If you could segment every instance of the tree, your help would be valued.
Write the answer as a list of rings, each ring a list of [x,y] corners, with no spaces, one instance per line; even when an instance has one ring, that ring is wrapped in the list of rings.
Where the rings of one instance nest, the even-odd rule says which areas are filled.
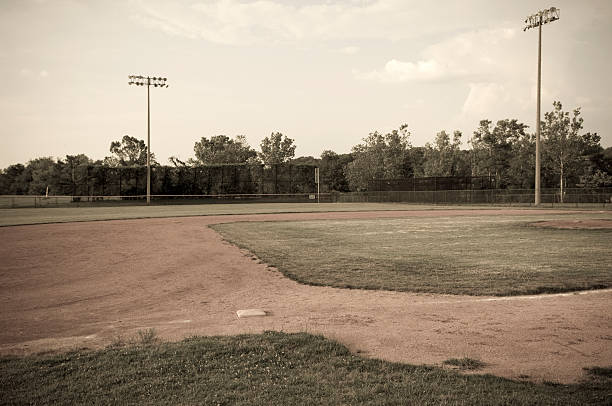
[[[300,165],[319,166],[320,164],[320,160],[315,158],[312,156],[302,156],[290,160],[291,165]]]
[[[294,156],[296,147],[294,144],[294,140],[285,136],[279,132],[273,132],[270,136],[263,139],[260,145],[261,152],[258,155],[265,165],[281,164],[290,161]]]
[[[28,192],[29,174],[26,168],[23,164],[15,164],[8,167],[0,172],[0,194],[9,195],[22,195]]]
[[[121,141],[117,141],[111,142],[110,151],[115,156],[107,157],[104,160],[105,164],[112,166],[143,166],[147,164],[147,147],[144,141],[128,135],[125,135]],[[153,153],[151,153],[151,165],[155,164],[155,157]]]
[[[580,180],[582,186],[589,187],[605,187],[612,186],[612,147],[605,148],[607,149],[601,148],[597,152],[590,154],[584,168],[584,170]]]
[[[364,142],[353,147],[352,152],[354,160],[347,165],[345,169],[345,174],[350,186],[351,190],[366,190],[369,181],[376,179],[388,179],[406,177],[411,169],[409,163],[410,133],[407,129],[407,124],[402,124],[400,128],[384,135],[378,132],[369,133],[369,136],[363,139]]]
[[[172,164],[175,168],[182,167],[186,167],[187,165],[187,163],[179,159],[178,157],[174,156],[170,156],[168,159],[171,165]]]
[[[507,176],[508,186],[523,189],[533,189],[535,182],[535,134],[529,134],[525,133],[518,138],[513,140],[511,147],[511,151],[508,163]]]
[[[597,168],[595,171],[586,175],[581,178],[582,186],[590,188],[604,187],[608,187],[612,186],[612,175],[609,174]]]
[[[491,120],[481,120],[479,127],[474,133],[470,142],[472,146],[472,175],[495,177],[496,188],[505,187],[511,182],[508,176],[510,158],[512,153],[512,145],[518,140],[525,136],[526,125],[517,121],[516,119],[504,119],[497,122],[495,127],[491,129]]]
[[[577,177],[588,155],[600,150],[600,137],[596,134],[588,133],[580,135],[580,131],[583,127],[583,119],[580,115],[580,108],[574,109],[572,118],[569,112],[563,112],[561,101],[553,101],[554,111],[545,113],[545,119],[542,123],[543,152],[543,166],[558,177],[561,203],[564,198],[564,192],[568,179]]]
[[[78,169],[81,167],[91,165],[93,161],[84,154],[79,154],[77,155],[66,155],[65,160],[58,160],[56,165],[58,170],[59,176],[58,184],[62,186],[61,194],[70,194],[74,196],[78,194],[77,188],[77,184],[82,184],[82,177],[83,171]]]
[[[28,163],[26,169],[29,173],[30,179],[28,186],[28,194],[35,195],[42,195],[46,193],[47,187],[49,187],[49,191],[54,194],[58,194],[59,184],[59,172],[57,169],[55,161],[52,157],[44,157],[31,160]]]
[[[209,139],[202,137],[201,140],[195,143],[194,148],[196,159],[194,163],[202,165],[227,164],[240,164],[245,163],[256,157],[257,153],[248,144],[245,136],[239,135],[232,139],[224,135],[213,136]]]
[[[463,162],[463,156],[460,149],[462,133],[459,130],[454,132],[452,141],[446,131],[441,131],[436,136],[434,144],[427,143],[425,146],[423,168],[425,176],[458,176],[464,174],[465,166]]]
[[[353,158],[351,154],[338,154],[330,150],[324,150],[321,155],[320,167],[321,179],[320,178],[321,184],[327,185],[329,190],[344,192],[350,191],[348,182],[345,175],[345,169],[347,164],[351,162]]]

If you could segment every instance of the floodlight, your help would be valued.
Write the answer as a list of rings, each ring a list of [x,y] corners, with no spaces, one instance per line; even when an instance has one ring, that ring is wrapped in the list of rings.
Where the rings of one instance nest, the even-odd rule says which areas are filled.
[[[128,78],[131,80],[127,83],[130,85],[134,84],[140,86],[147,86],[147,205],[150,205],[151,185],[150,155],[150,94],[149,89],[152,84],[155,87],[165,87],[158,81],[161,81],[161,78],[153,77],[145,77],[141,75],[137,76],[131,75]],[[165,77],[163,80],[166,81]]]
[[[537,101],[536,134],[536,147],[535,178],[535,198],[534,205],[539,207],[541,200],[541,187],[540,183],[541,177],[540,146],[540,113],[541,91],[541,52],[542,30],[542,25],[560,19],[560,8],[552,7],[546,10],[542,10],[528,17],[525,21],[526,25],[522,31],[526,31],[531,28],[538,28],[538,35],[539,39],[538,46],[538,65],[537,88]]]

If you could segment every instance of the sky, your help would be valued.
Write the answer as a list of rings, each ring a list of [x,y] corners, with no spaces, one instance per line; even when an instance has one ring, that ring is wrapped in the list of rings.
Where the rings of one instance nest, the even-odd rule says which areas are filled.
[[[81,153],[98,160],[110,155],[110,143],[127,135],[147,140],[147,89],[128,85],[128,75],[166,77],[169,88],[151,88],[151,150],[163,165],[171,155],[185,160],[194,156],[193,146],[201,137],[246,135],[249,144],[258,150],[261,139],[277,131],[295,140],[297,156],[319,156],[325,149],[345,154],[372,131],[388,132],[406,123],[415,147],[432,141],[438,131],[463,131],[464,148],[480,120],[518,119],[535,131],[538,30],[523,31],[525,17],[552,6],[560,8],[560,20],[542,26],[542,112],[551,111],[554,99],[562,102],[565,111],[580,107],[586,131],[599,133],[604,147],[612,146],[612,86],[608,77],[612,58],[612,0],[501,1],[493,0],[432,1],[388,0],[255,0],[199,0],[183,1],[105,0],[0,0],[0,73],[4,80],[0,90],[0,168],[44,156],[60,157]]]

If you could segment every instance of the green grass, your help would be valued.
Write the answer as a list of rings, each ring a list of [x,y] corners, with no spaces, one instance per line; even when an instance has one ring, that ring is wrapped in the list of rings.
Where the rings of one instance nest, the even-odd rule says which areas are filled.
[[[388,219],[302,221],[217,224],[212,227],[230,241],[249,250],[265,262],[276,267],[288,277],[305,284],[351,288],[475,295],[512,295],[546,293],[611,287],[612,283],[612,263],[609,258],[612,244],[612,230],[565,230],[528,227],[527,222],[547,219],[610,218],[610,214],[604,213],[577,214],[557,216],[543,216],[534,211],[534,215],[518,216],[500,216],[412,217]]]
[[[155,404],[268,405],[359,404],[480,405],[510,404],[517,405],[563,405],[609,404],[611,398],[609,381],[589,380],[573,385],[549,385],[513,381],[488,375],[466,375],[436,367],[416,366],[362,358],[351,354],[344,346],[320,336],[268,332],[261,335],[243,335],[231,337],[194,337],[181,342],[123,346],[97,351],[81,351],[58,355],[17,358],[0,358],[0,404]]]
[[[374,211],[403,210],[420,210],[457,208],[461,209],[472,208],[484,208],[473,206],[450,206],[452,207],[393,203],[242,203],[226,204],[173,205],[88,207],[54,208],[28,208],[0,209],[0,226],[6,226],[32,224],[125,219],[220,215],[260,214],[281,213],[327,212]]]

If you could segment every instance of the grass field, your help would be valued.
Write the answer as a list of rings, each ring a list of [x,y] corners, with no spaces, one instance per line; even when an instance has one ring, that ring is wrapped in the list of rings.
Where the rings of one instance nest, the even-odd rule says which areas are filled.
[[[196,337],[177,343],[155,343],[150,334],[141,335],[143,343],[113,346],[97,352],[83,351],[59,355],[0,359],[0,404],[165,404],[258,405],[370,404],[469,405],[570,405],[607,404],[611,401],[609,368],[594,369],[591,379],[575,385],[539,384],[509,380],[488,375],[463,375],[451,370],[435,367],[407,365],[363,358],[353,355],[342,345],[319,336],[270,332],[260,335],[243,335],[231,337]]]
[[[463,375],[453,369],[478,371],[480,361],[468,358],[448,359],[445,368],[392,363],[358,357],[336,342],[307,334],[268,333],[227,337],[196,337],[177,343],[156,343],[152,335],[142,333],[136,345],[117,342],[106,350],[73,352],[66,354],[0,358],[0,404],[403,404],[612,404],[611,368],[592,367],[589,380],[575,385],[541,384],[509,380],[493,376]],[[213,227],[231,241],[246,248],[293,279],[309,284],[357,288],[482,295],[507,295],[561,291],[612,286],[612,267],[609,253],[612,240],[612,230],[557,230],[526,227],[527,222],[549,219],[612,218],[611,212],[545,216],[535,209],[522,216],[494,216],[418,217],[366,220],[323,220],[218,224]],[[441,209],[446,207],[402,204],[260,204],[251,204],[22,209],[0,209],[0,225],[10,225],[133,218],[300,212]]]
[[[125,219],[218,215],[261,214],[276,213],[336,212],[365,211],[408,210],[426,210],[450,208],[443,206],[437,206],[394,203],[256,203],[239,204],[230,204],[169,205],[135,206],[89,207],[59,208],[30,208],[0,209],[0,226],[6,226],[27,224],[58,223],[80,221],[91,221]],[[459,206],[451,206],[457,208],[466,208]],[[484,208],[475,206],[469,208]]]
[[[498,216],[416,217],[392,219],[239,223],[220,224],[212,226],[228,240],[249,250],[265,262],[278,268],[283,274],[301,283],[339,287],[473,295],[510,295],[557,292],[612,287],[612,265],[610,254],[612,243],[612,230],[546,229],[526,226],[529,222],[547,219],[567,219],[568,215],[543,217],[535,212],[533,216]],[[572,219],[601,217],[610,219],[610,214],[571,214]]]

